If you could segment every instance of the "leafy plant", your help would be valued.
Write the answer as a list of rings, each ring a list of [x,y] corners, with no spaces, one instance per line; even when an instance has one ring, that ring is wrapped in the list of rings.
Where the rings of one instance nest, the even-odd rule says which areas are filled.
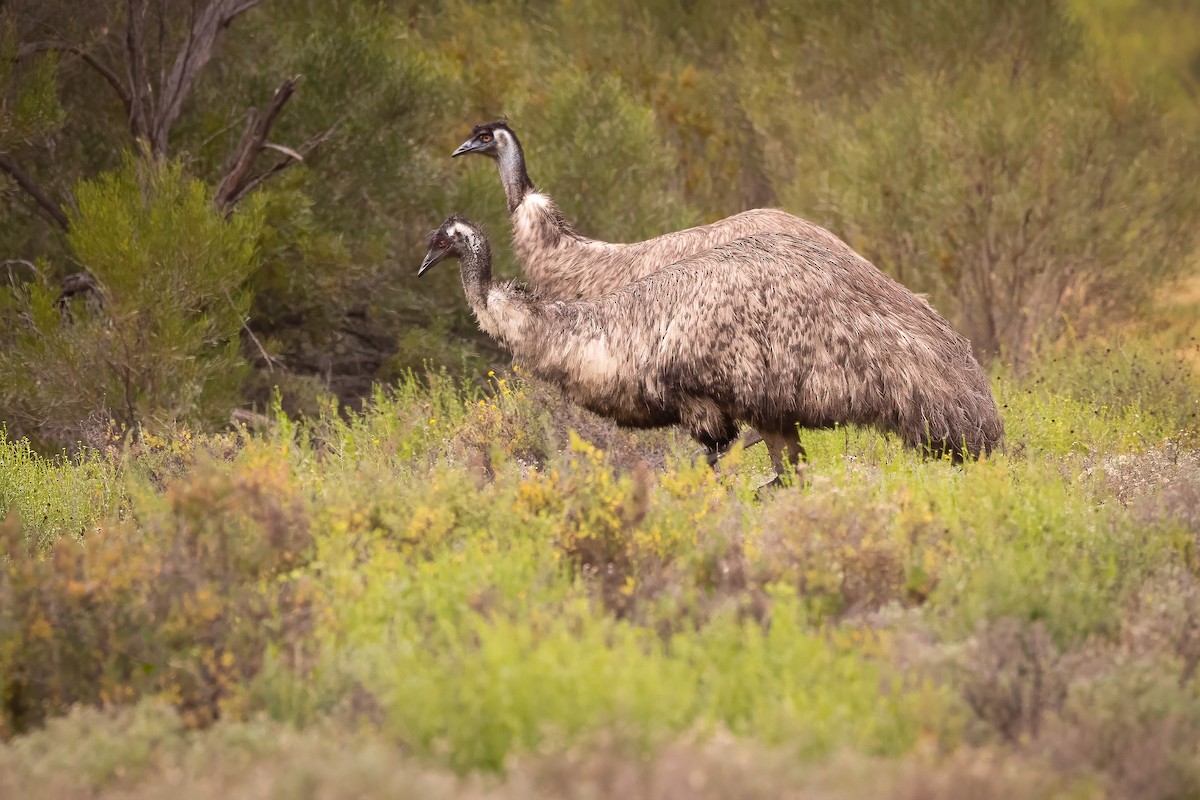
[[[121,170],[78,185],[68,240],[74,257],[93,275],[92,289],[77,300],[66,299],[47,281],[7,287],[0,298],[3,305],[0,399],[18,432],[58,446],[75,447],[80,441],[98,443],[112,422],[120,429],[163,427],[186,419],[209,425],[226,418],[238,400],[246,365],[240,354],[240,337],[252,299],[246,283],[255,270],[261,215],[254,202],[227,219],[213,206],[206,186],[185,176],[179,163],[158,165],[130,156]]]

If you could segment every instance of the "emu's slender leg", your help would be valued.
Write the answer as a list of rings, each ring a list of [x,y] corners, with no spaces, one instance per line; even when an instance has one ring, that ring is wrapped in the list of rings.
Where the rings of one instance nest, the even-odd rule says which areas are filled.
[[[725,455],[732,446],[735,440],[726,441],[707,446],[703,450],[707,464],[711,468],[715,470],[717,468],[719,460]]]
[[[806,452],[800,442],[797,429],[782,432],[763,432],[763,438],[766,443],[777,476],[763,487],[782,485],[785,475],[789,474],[798,475],[801,463],[807,459]]]
[[[764,441],[762,435],[750,428],[740,436],[719,441],[700,439],[703,449],[707,463],[711,468],[716,469],[719,461],[732,447],[734,443],[740,439],[743,449],[748,448],[760,442]]]
[[[763,436],[757,431],[753,429],[748,429],[742,434],[741,439],[744,448],[748,448],[753,445],[764,441]]]

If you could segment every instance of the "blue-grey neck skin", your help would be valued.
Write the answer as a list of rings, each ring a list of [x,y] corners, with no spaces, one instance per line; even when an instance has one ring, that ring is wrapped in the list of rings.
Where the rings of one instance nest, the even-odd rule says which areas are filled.
[[[502,184],[505,192],[508,210],[510,214],[520,205],[526,194],[535,188],[527,173],[523,151],[519,142],[511,131],[504,131],[507,141],[503,141],[503,146],[497,148],[497,163]]]

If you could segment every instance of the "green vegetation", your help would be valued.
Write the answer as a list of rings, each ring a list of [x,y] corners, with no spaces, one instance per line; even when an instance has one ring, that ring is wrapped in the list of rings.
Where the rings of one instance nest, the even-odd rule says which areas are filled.
[[[246,366],[239,351],[239,337],[252,300],[246,284],[256,265],[256,243],[262,224],[257,202],[242,208],[228,221],[212,206],[205,185],[185,178],[179,165],[152,166],[129,159],[123,169],[79,186],[75,192],[78,208],[67,237],[74,257],[88,266],[104,289],[88,302],[70,301],[61,309],[58,288],[43,282],[29,283],[3,297],[5,351],[0,356],[0,370],[6,375],[0,399],[18,429],[38,431],[44,439],[70,441],[69,434],[81,432],[98,442],[107,427],[162,426],[184,419],[210,424],[224,422],[238,397]]]
[[[765,790],[801,780],[781,763],[836,764],[841,759],[878,764],[902,786],[938,775],[956,787],[977,760],[1022,785],[1105,788],[1121,795],[1145,768],[1132,743],[1149,736],[1166,748],[1155,763],[1163,797],[1200,789],[1189,759],[1200,744],[1200,708],[1194,700],[1197,523],[1200,471],[1194,436],[1176,422],[1196,412],[1197,391],[1122,399],[1118,381],[1075,382],[1075,395],[1055,393],[1037,379],[997,378],[1010,423],[1008,453],[965,467],[920,460],[894,440],[854,428],[810,434],[806,485],[754,499],[767,467],[760,448],[733,454],[718,475],[690,458],[692,445],[677,435],[633,436],[572,408],[544,387],[509,373],[481,392],[440,376],[407,379],[348,418],[333,409],[298,423],[277,411],[262,433],[144,435],[99,455],[54,464],[12,443],[6,457],[34,495],[100,493],[86,513],[54,522],[36,516],[37,501],[10,502],[0,582],[0,720],[11,743],[0,750],[0,780],[50,791],[149,791],[240,741],[250,748],[238,763],[268,770],[283,787],[316,767],[289,766],[325,741],[362,741],[343,766],[354,775],[394,751],[415,775],[453,792],[474,791],[449,775],[505,770],[505,781],[534,781],[577,760],[640,775],[691,751],[705,764],[720,741],[767,771]],[[1146,358],[1147,385],[1164,385],[1178,364]],[[1112,356],[1071,350],[1055,383],[1070,384],[1069,366]],[[68,776],[49,766],[87,753]],[[304,780],[338,783],[333,766]],[[251,778],[232,766],[222,779],[238,785]]]
[[[0,796],[45,797],[834,797],[1188,797],[1200,795],[1200,350],[1196,346],[1200,11],[1186,0],[962,2],[599,2],[571,0],[263,2],[219,29],[211,58],[166,92],[193,3],[15,1],[0,9],[0,638]],[[824,223],[951,318],[989,366],[1008,431],[1004,450],[975,464],[924,461],[878,432],[848,427],[803,434],[810,459],[800,485],[758,495],[769,466],[761,446],[731,453],[714,474],[679,431],[623,432],[522,373],[475,331],[452,270],[414,280],[425,231],[455,210],[489,224],[501,272],[513,275],[501,189],[490,164],[447,158],[472,124],[506,114],[524,141],[532,175],[590,235],[628,240],[770,204]],[[143,54],[143,81],[130,85],[129,47]],[[142,13],[141,47],[127,38],[130,7]]]

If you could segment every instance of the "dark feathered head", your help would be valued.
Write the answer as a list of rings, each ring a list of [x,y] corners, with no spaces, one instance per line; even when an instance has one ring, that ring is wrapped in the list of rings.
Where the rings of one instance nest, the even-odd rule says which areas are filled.
[[[460,214],[456,213],[448,217],[439,227],[428,234],[427,241],[427,251],[418,273],[418,278],[439,262],[450,257],[460,258],[470,249],[479,247],[485,239],[479,227]]]
[[[515,135],[504,119],[475,126],[470,137],[451,154],[453,158],[464,154],[475,153],[488,156],[494,159],[498,159],[504,150],[511,147],[520,147]]]

